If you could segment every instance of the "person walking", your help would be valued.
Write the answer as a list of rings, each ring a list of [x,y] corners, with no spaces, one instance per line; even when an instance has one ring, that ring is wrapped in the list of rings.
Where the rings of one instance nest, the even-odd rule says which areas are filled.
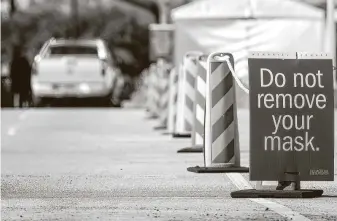
[[[24,54],[23,53],[22,46],[18,45],[14,47],[14,50],[12,60],[10,66],[10,73],[11,83],[12,81],[11,89],[13,97],[13,104],[15,108],[19,105],[21,109],[25,103],[25,106],[29,106],[30,99],[31,93],[31,66],[28,60]]]

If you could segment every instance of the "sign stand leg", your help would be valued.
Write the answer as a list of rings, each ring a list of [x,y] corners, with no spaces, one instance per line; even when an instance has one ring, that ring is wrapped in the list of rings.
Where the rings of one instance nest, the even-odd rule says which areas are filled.
[[[292,182],[292,183],[291,186],[292,184],[292,189],[295,190],[300,190],[301,188],[300,181],[294,181],[296,182]]]

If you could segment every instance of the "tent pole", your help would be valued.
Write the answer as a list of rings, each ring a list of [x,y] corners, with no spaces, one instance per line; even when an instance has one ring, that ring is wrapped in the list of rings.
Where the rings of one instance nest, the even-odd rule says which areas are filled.
[[[336,64],[336,29],[334,15],[334,0],[326,0],[326,20],[325,24],[326,32],[325,30],[326,36],[326,41],[325,48],[326,52],[328,52],[332,54],[333,58],[333,65],[335,68]],[[333,70],[334,82],[334,89],[336,89],[336,72],[337,71]]]
[[[168,2],[166,1],[158,1],[157,3],[159,8],[160,14],[160,19],[159,23],[162,24],[167,24],[168,22],[168,4],[167,6]]]

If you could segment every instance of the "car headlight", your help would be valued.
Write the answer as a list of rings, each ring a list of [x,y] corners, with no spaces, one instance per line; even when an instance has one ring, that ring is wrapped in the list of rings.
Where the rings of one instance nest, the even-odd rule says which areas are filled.
[[[91,90],[88,84],[84,83],[81,83],[79,86],[79,90],[85,93],[89,93]]]
[[[48,84],[38,83],[36,82],[32,84],[33,89],[38,90],[48,90],[52,87]]]
[[[90,83],[89,85],[92,90],[95,91],[100,91],[105,89],[105,84],[103,83]]]

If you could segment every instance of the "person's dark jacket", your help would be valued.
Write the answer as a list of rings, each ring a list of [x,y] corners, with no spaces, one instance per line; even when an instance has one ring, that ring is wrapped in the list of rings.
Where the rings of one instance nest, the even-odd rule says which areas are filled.
[[[10,75],[12,83],[11,87],[12,91],[12,93],[29,93],[31,89],[31,66],[26,57],[20,56],[21,57],[16,57],[12,60],[10,68]]]

